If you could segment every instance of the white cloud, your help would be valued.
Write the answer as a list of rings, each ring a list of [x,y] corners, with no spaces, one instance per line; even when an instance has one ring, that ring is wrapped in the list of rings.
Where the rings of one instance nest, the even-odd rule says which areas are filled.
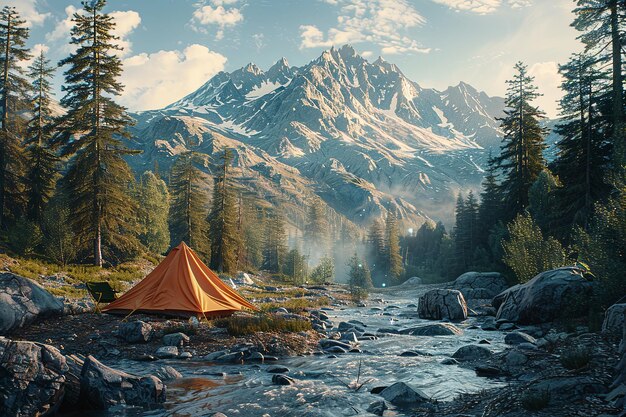
[[[539,88],[539,92],[544,95],[538,98],[534,104],[538,106],[547,113],[550,117],[554,117],[558,112],[558,105],[557,101],[561,98],[563,94],[560,88],[563,78],[559,72],[557,62],[551,61],[547,62],[538,62],[529,67],[529,75],[535,77],[535,85]]]
[[[442,4],[454,9],[464,11],[468,11],[479,14],[486,14],[491,13],[497,10],[501,5],[501,0],[431,0],[437,3]]]
[[[120,38],[117,42],[118,46],[122,47],[123,49],[119,55],[124,56],[130,54],[132,50],[132,44],[128,38],[128,36],[141,24],[141,18],[138,12],[130,10],[128,11],[115,11],[110,13],[110,15],[114,20],[116,24],[114,32],[115,35]]]
[[[188,46],[182,51],[160,51],[151,54],[143,53],[123,59],[124,71],[120,81],[125,85],[124,93],[120,98],[121,103],[133,110],[145,110],[161,108],[196,90],[212,76],[224,69],[227,58],[220,54],[198,44]]]
[[[260,51],[265,45],[265,38],[264,34],[260,33],[252,34],[252,38],[256,47],[257,51]]]
[[[459,11],[466,11],[478,14],[489,14],[494,12],[502,6],[502,0],[430,0],[436,3],[444,5]],[[511,8],[516,9],[526,7],[532,5],[532,0],[508,0],[507,3]]]
[[[74,14],[79,10],[74,6],[70,5],[65,8],[66,17],[63,20],[57,21],[53,30],[46,35],[46,40],[50,41],[56,41],[60,40],[69,41],[70,31],[74,24],[72,20]]]
[[[44,44],[36,44],[30,49],[31,59],[17,62],[19,66],[25,69],[32,65],[36,58],[38,58],[43,51],[46,56],[50,48]]]
[[[218,40],[223,38],[225,28],[234,26],[243,21],[244,18],[240,8],[232,7],[239,0],[210,0],[210,4],[202,6],[195,10],[191,22],[191,27],[195,30],[202,32],[207,32],[206,26],[218,26],[218,31],[216,37]]]
[[[50,13],[42,13],[38,11],[37,0],[3,0],[4,5],[16,7],[22,18],[26,20],[26,26],[30,27],[39,25],[43,24],[46,19],[50,16]]]
[[[340,14],[337,18],[337,25],[325,33],[316,26],[312,25],[300,25],[301,47],[303,49],[308,48],[325,47],[347,43],[371,42],[378,45],[387,53],[414,52],[427,53],[431,49],[424,48],[416,41],[400,34],[410,28],[422,25],[426,21],[407,0],[324,0],[326,3],[340,7]]]
[[[124,49],[117,54],[120,56],[124,56],[131,53],[132,44],[128,38],[133,31],[141,24],[141,16],[135,11],[130,10],[128,11],[114,11],[109,13],[114,19],[116,26],[113,34],[120,38],[116,43]],[[68,52],[72,51],[76,48],[69,44],[71,30],[74,25],[73,18],[75,13],[83,11],[71,5],[65,8],[66,18],[57,22],[53,30],[46,35],[46,40],[49,42],[64,41],[63,51]]]

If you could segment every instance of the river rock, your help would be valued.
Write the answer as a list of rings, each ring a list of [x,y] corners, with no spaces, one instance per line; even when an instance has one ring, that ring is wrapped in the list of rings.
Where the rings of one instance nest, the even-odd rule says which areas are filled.
[[[403,382],[397,382],[381,391],[380,394],[386,400],[395,405],[400,407],[409,406],[430,402],[430,398],[419,390],[414,388]]]
[[[490,349],[484,346],[480,345],[467,345],[459,348],[451,357],[460,361],[470,361],[486,359],[490,358],[493,354]]]
[[[400,332],[402,334],[406,334],[418,336],[441,336],[460,335],[464,334],[462,330],[450,323],[437,323],[405,329]]]
[[[352,346],[348,343],[336,340],[330,339],[320,339],[319,344],[323,349],[327,349],[333,347],[339,347],[343,349],[348,350],[352,348]]]
[[[358,341],[358,337],[356,333],[354,332],[350,332],[342,334],[341,339],[343,341],[349,342],[352,343],[357,343]]]
[[[536,339],[529,335],[525,333],[521,332],[513,332],[506,335],[504,340],[506,344],[511,345],[519,345],[523,343],[529,343],[534,344],[536,343]]]
[[[448,319],[453,321],[458,320],[465,320],[468,316],[468,309],[463,295],[460,291],[447,289],[434,289],[424,294],[419,300],[418,307],[418,311],[420,318],[437,320]]]
[[[153,327],[148,323],[138,320],[130,322],[123,323],[119,326],[118,331],[118,336],[124,340],[129,343],[143,343],[147,342],[152,338],[153,332]]]
[[[161,359],[175,358],[179,355],[179,351],[177,347],[175,346],[163,346],[159,348],[158,348],[156,352],[155,351],[155,356]]]
[[[0,309],[0,335],[5,335],[32,322],[37,318],[54,316],[63,314],[64,310],[64,305],[62,301],[51,294],[38,284],[31,280],[12,273],[1,273],[0,276]]]
[[[533,324],[551,322],[565,314],[573,318],[586,314],[593,289],[593,283],[586,279],[582,270],[575,267],[565,267],[541,273],[525,284],[519,284],[507,290],[495,297],[492,303],[499,310],[495,319],[524,324]]]
[[[458,365],[459,363],[456,359],[450,358],[446,358],[440,362],[440,364],[445,365]]]
[[[384,411],[388,409],[388,407],[385,401],[377,401],[375,402],[370,404],[368,408],[367,407],[367,412],[380,416],[383,416],[384,412]]]
[[[522,353],[515,350],[511,350],[505,357],[505,360],[507,365],[515,367],[524,365],[528,360],[528,357]]]
[[[167,334],[163,336],[163,345],[168,346],[172,346],[181,347],[189,344],[191,338],[185,334],[181,332],[176,332],[178,333]]]
[[[160,379],[152,375],[140,377],[110,368],[102,364],[92,356],[88,356],[83,365],[81,376],[81,397],[82,401],[95,409],[105,410],[122,403],[133,406],[146,406],[165,402],[165,387]]]
[[[467,272],[458,277],[451,287],[461,292],[466,300],[475,299],[491,299],[509,287],[505,279],[499,272]]]
[[[64,395],[65,374],[69,369],[64,356],[54,347],[42,344],[22,341],[14,341],[0,337],[0,416],[18,416],[22,417],[53,414],[59,407]]]
[[[158,369],[153,373],[156,377],[165,382],[174,380],[182,378],[183,376],[181,373],[171,366],[164,366]]]
[[[286,375],[281,374],[277,374],[272,377],[272,382],[276,385],[290,385],[294,384],[295,381],[290,377]]]
[[[607,333],[613,333],[620,338],[622,337],[622,329],[624,324],[626,311],[626,304],[614,304],[606,310],[605,316],[602,327],[602,332]]]

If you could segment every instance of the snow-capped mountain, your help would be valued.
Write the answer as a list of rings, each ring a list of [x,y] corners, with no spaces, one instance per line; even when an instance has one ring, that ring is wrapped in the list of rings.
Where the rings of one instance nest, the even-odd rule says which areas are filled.
[[[168,167],[175,155],[193,145],[201,152],[211,155],[226,147],[234,149],[241,178],[246,178],[246,169],[268,180],[274,193],[297,202],[301,193],[315,193],[338,212],[361,224],[392,209],[411,222],[427,218],[449,220],[456,191],[477,188],[483,176],[482,166],[490,149],[495,148],[501,139],[496,118],[501,115],[504,107],[503,99],[489,96],[464,83],[441,91],[424,88],[407,78],[397,66],[380,58],[372,63],[358,55],[351,46],[325,51],[316,59],[301,67],[291,67],[283,57],[265,72],[253,63],[230,73],[220,72],[196,91],[161,110],[136,114],[135,145],[145,150],[140,160],[147,168],[157,159],[161,167]]]

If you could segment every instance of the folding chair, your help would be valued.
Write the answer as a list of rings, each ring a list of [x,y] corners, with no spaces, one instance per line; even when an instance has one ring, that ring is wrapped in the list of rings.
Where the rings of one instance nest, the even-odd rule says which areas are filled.
[[[87,282],[86,284],[88,291],[96,303],[95,308],[96,312],[100,312],[99,305],[101,303],[111,303],[117,299],[117,291],[112,288],[108,282]]]

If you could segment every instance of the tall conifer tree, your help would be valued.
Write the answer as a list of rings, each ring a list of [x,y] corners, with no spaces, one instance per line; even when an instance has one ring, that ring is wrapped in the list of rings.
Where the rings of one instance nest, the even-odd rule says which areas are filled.
[[[26,179],[27,213],[28,217],[37,224],[41,223],[44,210],[48,202],[54,193],[55,189],[59,159],[55,152],[50,147],[54,123],[51,108],[51,85],[50,81],[54,74],[54,69],[42,51],[30,67],[29,75],[33,80],[33,116],[29,122],[27,136],[27,175]]]
[[[223,156],[223,162],[218,176],[216,177],[214,185],[212,207],[209,217],[211,244],[211,267],[220,272],[235,272],[238,264],[237,255],[237,250],[240,245],[241,237],[238,232],[237,209],[233,187],[229,174],[229,168],[233,158],[231,150],[225,149]]]
[[[19,216],[25,204],[23,189],[24,161],[24,153],[21,145],[24,138],[24,124],[20,113],[27,108],[30,86],[24,75],[24,69],[19,64],[31,58],[29,51],[25,46],[29,36],[29,31],[26,25],[26,21],[21,18],[15,7],[5,6],[0,13],[0,69],[1,73],[0,84],[0,221],[0,227],[5,227],[8,215]]]
[[[63,155],[72,157],[64,182],[72,215],[71,221],[79,246],[91,247],[93,264],[99,266],[103,264],[103,248],[110,253],[125,254],[133,251],[139,245],[136,235],[138,231],[135,216],[137,205],[130,195],[130,185],[134,180],[132,172],[123,157],[135,153],[125,147],[120,138],[130,136],[126,129],[132,122],[125,109],[114,101],[114,97],[121,94],[123,87],[117,80],[122,72],[122,64],[117,54],[120,49],[114,34],[115,25],[113,17],[103,12],[105,0],[82,1],[83,10],[73,15],[74,26],[71,31],[71,43],[76,49],[69,57],[61,61],[60,65],[69,67],[65,73],[64,97],[60,103],[68,110],[61,122],[62,133],[58,140],[63,143]]]
[[[175,246],[183,241],[196,251],[206,260],[210,260],[210,244],[208,244],[208,225],[206,221],[208,202],[208,196],[203,186],[201,171],[196,165],[198,157],[192,150],[179,155],[171,169],[169,189],[171,202],[170,207],[170,227],[171,245]]]
[[[387,269],[387,273],[392,285],[399,283],[400,278],[403,273],[403,260],[400,251],[400,242],[398,221],[394,213],[388,213],[386,218],[385,225],[386,251],[385,250]],[[386,284],[390,284],[388,281]]]
[[[537,88],[533,83],[535,79],[528,74],[527,66],[520,62],[515,65],[515,74],[512,80],[507,81],[508,87],[506,102],[505,118],[500,119],[501,127],[504,133],[502,152],[495,160],[503,176],[501,187],[509,219],[524,211],[528,205],[528,191],[541,171],[545,168],[545,162],[543,154],[545,147],[544,139],[545,129],[541,127],[540,122],[545,117],[543,112],[531,104],[539,95]]]

